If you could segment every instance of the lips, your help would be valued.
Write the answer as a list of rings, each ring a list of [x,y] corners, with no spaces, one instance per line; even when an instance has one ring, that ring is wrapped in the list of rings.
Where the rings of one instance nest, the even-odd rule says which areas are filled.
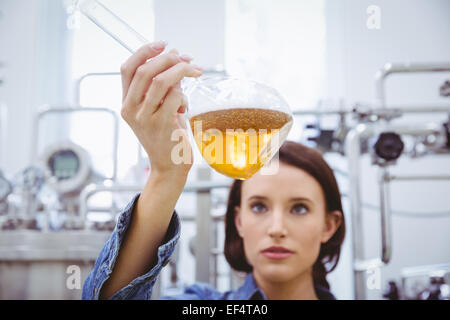
[[[262,253],[264,256],[270,259],[284,259],[289,257],[294,254],[294,252],[288,249],[281,246],[273,246],[263,250]]]

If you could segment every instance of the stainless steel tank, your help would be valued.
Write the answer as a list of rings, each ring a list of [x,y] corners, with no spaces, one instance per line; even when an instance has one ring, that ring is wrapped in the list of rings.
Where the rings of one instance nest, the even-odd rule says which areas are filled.
[[[84,281],[90,272],[101,249],[111,235],[111,231],[93,231],[87,230],[75,231],[46,232],[30,230],[14,230],[10,231],[0,231],[0,299],[18,299],[22,300],[37,299],[81,299],[81,294]]]

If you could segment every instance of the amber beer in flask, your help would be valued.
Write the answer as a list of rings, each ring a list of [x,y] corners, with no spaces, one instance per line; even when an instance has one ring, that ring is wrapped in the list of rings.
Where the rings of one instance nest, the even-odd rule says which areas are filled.
[[[274,155],[284,141],[292,125],[292,116],[280,111],[254,107],[256,108],[230,108],[205,112],[194,116],[189,120],[195,141],[203,157],[208,164],[217,171],[232,178],[245,180],[249,178],[264,166]]]

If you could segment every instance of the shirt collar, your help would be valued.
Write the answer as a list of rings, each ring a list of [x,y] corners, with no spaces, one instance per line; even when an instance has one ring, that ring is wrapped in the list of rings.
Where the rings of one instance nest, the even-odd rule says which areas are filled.
[[[255,281],[252,273],[248,273],[246,277],[244,282],[242,286],[237,290],[236,295],[236,299],[241,300],[267,300],[267,298],[263,291],[258,287]]]
[[[256,283],[252,273],[250,272],[246,277],[244,282],[242,286],[236,291],[236,299],[241,300],[267,300],[265,293],[258,287]],[[315,285],[315,290],[319,300],[336,300],[335,296],[327,289],[319,285]]]

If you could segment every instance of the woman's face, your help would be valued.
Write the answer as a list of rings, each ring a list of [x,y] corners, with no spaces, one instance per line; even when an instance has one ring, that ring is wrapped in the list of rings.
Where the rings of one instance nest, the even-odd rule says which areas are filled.
[[[241,206],[236,208],[235,222],[238,231],[243,240],[246,257],[249,264],[253,266],[253,272],[264,279],[274,282],[282,282],[292,280],[303,275],[307,272],[312,274],[312,267],[317,259],[319,254],[321,244],[327,242],[339,226],[341,214],[339,211],[326,214],[326,207],[325,198],[320,184],[308,173],[296,167],[280,162],[279,170],[276,175],[262,175],[258,173],[242,183]]]

